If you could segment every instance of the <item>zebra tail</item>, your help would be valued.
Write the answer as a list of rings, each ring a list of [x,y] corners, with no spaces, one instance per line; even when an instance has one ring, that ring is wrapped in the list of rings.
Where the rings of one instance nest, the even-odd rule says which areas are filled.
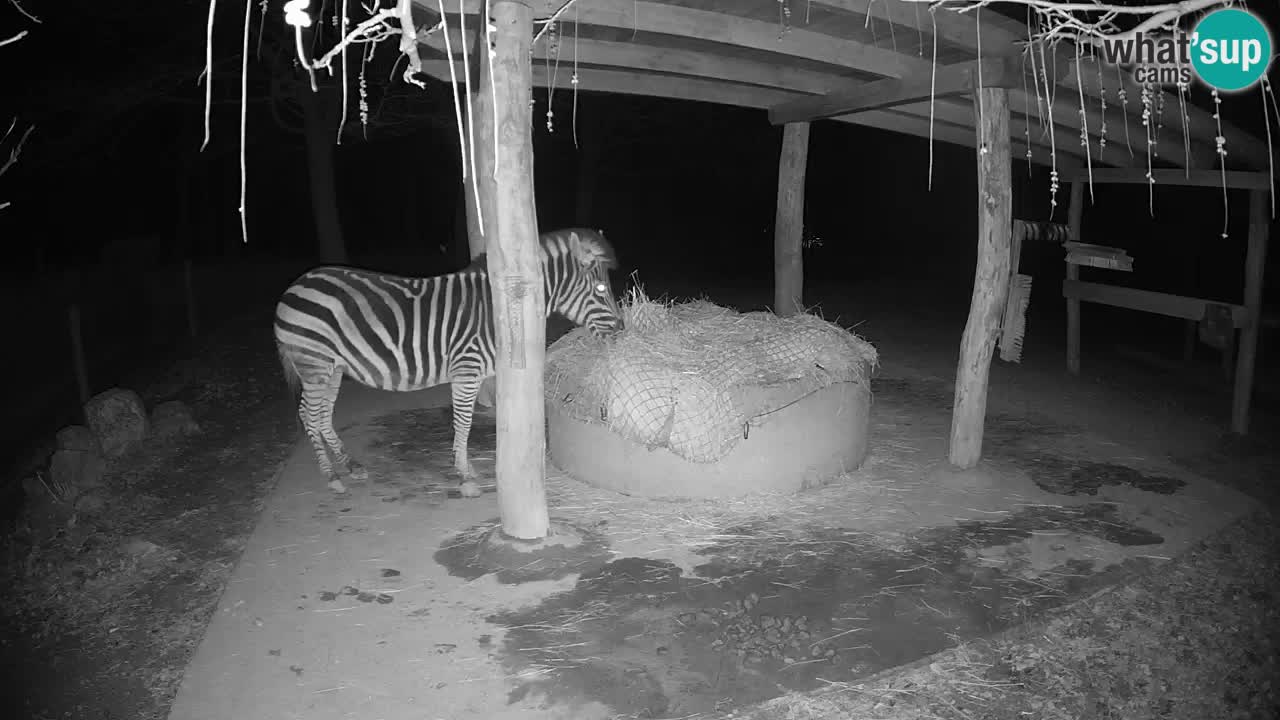
[[[286,382],[289,390],[289,398],[294,411],[295,425],[299,434],[304,434],[305,430],[298,412],[301,396],[301,379],[293,363],[287,356],[283,346],[278,345],[278,355]]]

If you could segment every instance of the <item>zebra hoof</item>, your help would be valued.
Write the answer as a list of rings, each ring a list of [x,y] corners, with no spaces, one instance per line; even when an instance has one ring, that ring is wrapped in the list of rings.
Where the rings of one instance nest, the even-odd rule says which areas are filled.
[[[459,491],[464,498],[474,498],[482,496],[482,491],[479,485],[473,481],[465,481],[459,487]]]
[[[350,477],[355,480],[360,481],[368,480],[368,470],[360,463],[354,460],[350,460],[347,464],[347,470]]]
[[[328,487],[334,492],[338,494],[344,494],[348,491],[339,478],[333,478],[328,483]]]

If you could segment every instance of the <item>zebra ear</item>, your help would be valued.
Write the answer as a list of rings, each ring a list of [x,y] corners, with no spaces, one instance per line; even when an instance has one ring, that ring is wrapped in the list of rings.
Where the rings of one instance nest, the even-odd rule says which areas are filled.
[[[607,268],[616,267],[617,261],[613,249],[599,232],[586,230],[573,230],[568,233],[567,244],[571,254],[584,266],[590,266],[601,265]]]

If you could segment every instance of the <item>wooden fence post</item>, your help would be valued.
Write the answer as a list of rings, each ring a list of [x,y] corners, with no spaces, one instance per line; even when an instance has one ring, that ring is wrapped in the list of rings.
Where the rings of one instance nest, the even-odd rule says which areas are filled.
[[[803,241],[805,186],[810,126],[808,122],[791,122],[785,124],[779,162],[774,246],[775,264],[775,291],[774,310],[777,315],[785,317],[803,312]]]
[[[1244,302],[1247,312],[1247,322],[1241,330],[1234,385],[1231,430],[1242,435],[1247,434],[1258,342],[1261,326],[1262,301],[1270,219],[1267,212],[1269,201],[1268,191],[1254,189],[1250,194],[1250,219],[1244,283]]]
[[[1067,298],[1067,361],[1068,373],[1079,376],[1081,367],[1080,326],[1080,300],[1075,298]],[[1079,242],[1082,221],[1084,185],[1082,181],[1072,181],[1068,213],[1068,227],[1071,241]],[[1079,279],[1079,266],[1072,263],[1066,263],[1066,279],[1073,281]]]
[[[81,414],[90,397],[89,385],[86,360],[82,335],[80,307],[78,303],[73,303],[68,306],[68,325],[71,342],[73,366],[75,373],[79,395]]]
[[[188,258],[184,260],[183,271],[184,294],[186,302],[186,314],[189,336],[192,340],[198,336],[198,314],[194,286],[192,261]]]
[[[981,455],[990,367],[1008,291],[1012,229],[1010,116],[1007,90],[1003,88],[983,88],[975,91],[977,121],[978,225],[978,249],[974,284],[969,315],[963,336],[956,379],[949,460],[956,468],[967,469],[977,464]]]

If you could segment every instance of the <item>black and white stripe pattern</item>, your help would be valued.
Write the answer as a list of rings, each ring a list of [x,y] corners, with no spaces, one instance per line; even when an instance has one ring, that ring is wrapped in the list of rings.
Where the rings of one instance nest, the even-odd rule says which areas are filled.
[[[336,492],[346,491],[334,466],[359,479],[367,475],[363,468],[348,455],[333,426],[333,411],[344,374],[369,387],[394,391],[411,391],[451,382],[454,432],[454,463],[463,478],[465,496],[478,494],[467,448],[476,397],[483,380],[495,372],[495,337],[490,282],[483,256],[465,270],[443,276],[420,278],[396,276],[343,267],[320,267],[300,276],[284,293],[276,308],[274,331],[281,362],[290,386],[300,393],[299,414],[322,471]],[[621,319],[607,272],[616,265],[615,252],[599,232],[582,229],[569,229],[542,234],[540,241],[548,313],[557,312],[600,335],[621,329]]]

